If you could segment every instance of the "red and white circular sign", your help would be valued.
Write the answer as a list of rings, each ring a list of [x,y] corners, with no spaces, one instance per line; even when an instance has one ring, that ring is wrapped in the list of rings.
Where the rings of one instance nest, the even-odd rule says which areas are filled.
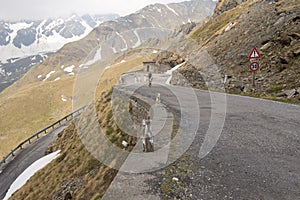
[[[252,64],[251,62],[250,69],[252,72],[256,72],[259,68],[259,63],[257,62],[253,62]]]

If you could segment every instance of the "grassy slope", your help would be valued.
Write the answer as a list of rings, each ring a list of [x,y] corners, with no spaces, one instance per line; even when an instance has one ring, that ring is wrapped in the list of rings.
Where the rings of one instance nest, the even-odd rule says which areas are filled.
[[[13,95],[5,96],[0,98],[0,113],[6,113],[0,115],[0,156],[1,157],[21,141],[29,136],[54,122],[59,118],[65,115],[71,111],[71,102],[63,102],[61,99],[61,95],[71,96],[72,92],[72,86],[73,78],[68,78],[66,79],[54,82],[46,82],[39,84],[35,84]]]
[[[85,148],[77,134],[74,124],[71,124],[48,150],[51,151],[62,150],[62,151],[59,157],[43,169],[38,172],[27,182],[25,186],[15,193],[12,199],[44,199],[55,198],[53,199],[63,198],[67,192],[71,192],[75,199],[100,199],[110,184],[117,172],[116,170],[106,167],[93,157]],[[98,116],[102,126],[106,132],[109,139],[119,146],[121,145],[121,141],[125,139],[129,144],[134,145],[135,139],[123,134],[118,128],[110,115],[111,111],[110,95],[110,91],[113,85],[117,84],[120,75],[128,71],[140,69],[143,57],[132,57],[126,59],[127,62],[119,64],[113,65],[103,73],[99,82],[99,86],[97,91],[99,99],[97,100],[96,107],[99,112]],[[131,145],[128,150],[132,149]]]
[[[255,1],[248,1],[240,6],[234,8],[214,18],[211,18],[208,22],[198,29],[197,29],[190,34],[191,38],[197,40],[195,41],[200,42],[204,45],[205,45],[213,38],[222,33],[229,24],[233,21],[246,9],[255,2],[257,2],[257,0]],[[218,6],[221,7],[223,3],[227,3],[224,0],[222,4],[221,2]]]
[[[71,98],[73,95],[73,89],[75,77],[66,75],[68,74],[59,68],[61,65],[58,54],[50,58],[45,63],[38,65],[33,68],[20,80],[0,94],[0,112],[5,114],[0,115],[0,157],[2,157],[23,140],[29,136],[54,122],[72,111],[71,101],[65,102],[61,101],[61,94]],[[142,63],[143,59],[142,57],[133,58],[129,56],[128,61],[108,69],[107,72],[103,74],[101,84],[102,90],[106,90],[116,83],[121,73],[134,69]],[[45,83],[36,77],[40,74],[44,75],[53,70],[56,71]],[[57,81],[52,81],[57,77],[61,77],[61,80]]]
[[[283,91],[300,88],[300,83],[298,79],[300,71],[299,64],[299,55],[295,56],[292,52],[299,48],[299,39],[295,36],[300,30],[298,24],[293,20],[299,11],[300,5],[299,1],[291,0],[282,0],[276,3],[270,4],[264,1],[258,0],[250,0],[236,7],[211,18],[208,23],[202,26],[191,33],[190,37],[203,45],[220,67],[221,72],[234,76],[234,79],[230,81],[227,91],[235,93],[260,97],[277,100],[299,103],[298,99],[293,99],[289,100],[281,96]],[[257,47],[262,55],[260,62],[261,69],[256,73],[258,81],[255,89],[255,93],[250,92],[241,92],[239,88],[244,87],[251,88],[252,75],[249,70],[249,66],[248,55],[253,46]],[[286,33],[293,39],[294,45],[284,45],[280,40],[282,33]],[[278,21],[281,16],[285,16],[285,25],[273,25]],[[227,32],[223,31],[231,22],[235,22],[235,27],[231,30]],[[272,45],[271,48],[262,50],[260,48],[269,41]],[[288,64],[281,64],[281,58],[288,59]]]

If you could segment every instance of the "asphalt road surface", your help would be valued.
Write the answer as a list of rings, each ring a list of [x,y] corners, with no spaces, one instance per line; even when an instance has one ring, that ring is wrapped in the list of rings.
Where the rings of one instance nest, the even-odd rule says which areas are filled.
[[[17,153],[13,160],[10,161],[5,167],[0,175],[0,199],[3,199],[10,186],[19,175],[32,164],[36,161],[44,156],[46,151],[48,147],[54,140],[61,131],[66,128],[67,124],[62,126],[50,132],[46,135],[42,136],[40,139],[35,141],[31,144],[25,147],[24,149]]]
[[[173,164],[173,173],[184,171],[184,177],[178,176],[178,190],[170,191],[170,199],[277,199],[300,199],[300,106],[240,96],[228,95],[224,99],[224,94],[195,90],[195,94],[183,87],[175,87],[169,88],[163,85],[158,85],[154,82],[152,88],[145,86],[136,90],[136,85],[125,88],[154,99],[159,92],[163,103],[176,113],[178,124],[182,123],[183,134],[181,140],[172,140],[175,152],[184,150],[183,154]],[[18,175],[40,156],[41,158],[50,141],[44,137],[33,145],[29,146],[12,161],[0,175],[0,198],[2,198],[9,186]],[[153,172],[143,180],[143,188],[139,188],[139,184],[135,184],[134,179],[122,180],[122,184],[128,184],[128,190],[124,192],[121,187],[116,187],[116,192],[121,192],[124,199],[135,199],[149,193],[155,199],[159,199],[161,195],[161,185],[165,177],[164,168]],[[182,170],[182,163],[184,163],[188,168]],[[169,155],[170,164],[175,158]]]
[[[184,178],[178,176],[178,191],[170,194],[169,198],[186,199],[291,199],[300,199],[300,106],[242,96],[228,95],[224,98],[224,94],[195,90],[198,105],[194,104],[193,94],[185,88],[179,87],[168,88],[154,83],[152,88],[145,86],[138,89],[134,86],[124,86],[128,91],[133,90],[140,94],[155,99],[157,92],[161,94],[162,102],[175,111],[181,120],[186,121],[182,118],[180,108],[185,111],[189,109],[187,116],[191,121],[199,117],[199,126],[190,146],[173,165],[174,175],[177,171],[184,162],[187,167]],[[127,189],[123,192],[122,187],[114,187],[114,191],[110,193],[122,193],[123,199],[140,199],[144,195],[152,195],[154,200],[161,198],[161,185],[165,177],[164,169],[153,172],[145,177],[144,181],[138,180],[149,185],[140,187],[134,183],[134,178],[124,179],[120,182],[114,181],[115,186],[127,185]],[[188,141],[193,136],[192,129],[186,128],[183,134]],[[191,102],[188,106],[178,103],[178,98],[185,102]],[[195,111],[199,105],[200,112],[198,116]]]

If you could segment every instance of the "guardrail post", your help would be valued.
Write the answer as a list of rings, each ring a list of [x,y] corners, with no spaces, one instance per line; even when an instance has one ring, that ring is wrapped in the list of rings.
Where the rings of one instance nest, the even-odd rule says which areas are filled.
[[[27,139],[25,140],[9,153],[5,156],[3,158],[0,162],[0,164],[8,162],[6,161],[10,156],[14,157],[15,155],[15,151],[20,150],[18,149],[23,149],[23,145],[26,145],[27,141],[30,145],[31,143],[31,139],[35,140],[34,139],[36,136],[38,140],[40,138],[40,134],[45,133],[43,134],[47,134],[47,130],[53,128],[51,129],[55,129],[55,125],[59,124],[60,125],[64,120],[69,121],[68,117],[72,118],[70,120],[74,118],[82,113],[82,110],[87,106],[85,106],[81,108],[68,115],[61,119],[57,122],[56,122],[50,126],[44,129],[39,132],[36,133]]]

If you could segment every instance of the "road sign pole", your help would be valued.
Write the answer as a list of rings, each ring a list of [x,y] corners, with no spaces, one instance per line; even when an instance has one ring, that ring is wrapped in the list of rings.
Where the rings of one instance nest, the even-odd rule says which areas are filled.
[[[255,71],[253,71],[252,74],[252,86],[255,87]]]
[[[259,61],[255,60],[261,58],[261,56],[257,49],[255,48],[253,48],[249,56],[248,57],[251,63],[250,68],[250,69],[252,72],[252,86],[255,87],[255,78],[256,74],[255,74],[258,69],[259,71],[260,67],[258,62]]]

